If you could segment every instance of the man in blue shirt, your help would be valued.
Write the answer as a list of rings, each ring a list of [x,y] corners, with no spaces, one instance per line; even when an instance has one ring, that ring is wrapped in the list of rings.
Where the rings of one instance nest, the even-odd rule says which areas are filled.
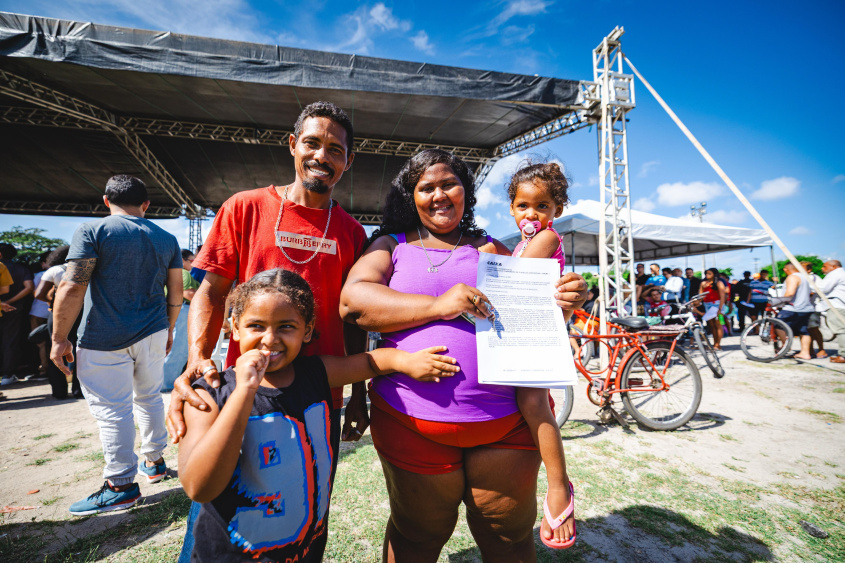
[[[750,281],[748,285],[749,289],[749,299],[746,301],[754,307],[750,313],[752,321],[756,321],[759,315],[763,313],[769,300],[769,295],[768,290],[775,284],[768,280],[769,273],[766,269],[759,272],[758,279]]]
[[[647,280],[645,285],[652,285],[661,289],[661,292],[666,282],[666,277],[662,275],[659,265],[655,263],[650,265],[650,270],[651,274]]]
[[[167,472],[162,455],[167,443],[163,400],[160,393],[165,356],[172,344],[174,327],[182,302],[182,257],[176,238],[143,217],[150,204],[143,181],[119,174],[108,181],[103,199],[110,212],[110,216],[82,224],[74,234],[67,260],[68,266],[55,297],[51,360],[67,375],[71,374],[63,360],[74,361],[73,350],[67,336],[84,302],[83,318],[78,332],[77,355],[78,378],[92,414],[98,422],[105,460],[104,483],[99,491],[71,505],[70,514],[81,516],[131,507],[142,497],[134,476],[139,473],[146,476],[148,482],[159,482]],[[134,450],[135,438],[133,407],[138,413],[138,426],[141,433],[141,452],[146,460],[139,463]]]

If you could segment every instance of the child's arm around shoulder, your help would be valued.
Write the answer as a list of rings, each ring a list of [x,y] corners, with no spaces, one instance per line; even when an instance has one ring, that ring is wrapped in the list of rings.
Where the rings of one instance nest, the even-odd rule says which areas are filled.
[[[346,357],[326,356],[321,357],[326,370],[330,387],[337,387],[396,372],[404,373],[418,380],[438,382],[440,377],[451,376],[460,370],[454,358],[438,354],[447,350],[446,346],[434,346],[415,353],[411,353],[393,348],[382,348]]]
[[[551,258],[560,246],[560,240],[555,232],[550,229],[544,229],[535,235],[525,249],[521,257],[526,258]]]
[[[180,480],[187,495],[196,502],[209,502],[221,494],[230,481],[239,460],[240,449],[257,388],[263,377],[267,364],[268,353],[251,350],[240,357],[236,363],[237,382],[236,387],[227,400],[224,409],[219,409],[215,401],[208,392],[201,388],[197,389],[198,394],[211,408],[209,412],[186,406],[184,414],[187,431],[179,446],[179,472]]]

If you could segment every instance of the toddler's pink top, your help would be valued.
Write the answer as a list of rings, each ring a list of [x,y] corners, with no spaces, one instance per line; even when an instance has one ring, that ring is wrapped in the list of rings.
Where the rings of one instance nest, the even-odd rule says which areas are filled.
[[[562,240],[559,234],[553,228],[548,228],[558,237],[559,245],[556,251],[550,258],[555,259],[559,262],[561,274],[563,274],[565,266],[565,255],[563,249]],[[512,256],[519,256],[519,255],[529,243],[531,239],[527,238],[518,243],[513,252]]]

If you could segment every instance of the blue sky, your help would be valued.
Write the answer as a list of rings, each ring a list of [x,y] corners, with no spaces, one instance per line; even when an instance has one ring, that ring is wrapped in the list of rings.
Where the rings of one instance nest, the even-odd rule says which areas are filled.
[[[1,0],[0,9],[59,18],[441,64],[576,79],[592,79],[591,51],[615,25],[624,25],[623,50],[682,119],[794,253],[845,259],[845,163],[838,108],[845,85],[841,28],[845,21],[845,3],[838,0],[814,1],[677,2],[508,0],[469,3],[447,2],[300,2],[228,0],[74,0]],[[636,84],[637,107],[631,112],[628,129],[631,195],[637,209],[672,217],[688,215],[690,203],[706,200],[711,222],[756,228],[754,221],[640,83]],[[583,130],[540,146],[535,152],[562,161],[574,181],[570,199],[599,199],[596,130]],[[515,229],[505,203],[504,183],[520,157],[513,157],[499,163],[481,188],[478,214],[492,236],[503,236]],[[69,239],[79,219],[0,215],[0,232],[14,225],[46,228],[49,235]],[[751,268],[755,257],[764,265],[769,259],[768,249],[708,255],[708,266]],[[160,222],[187,244],[187,222],[175,220]],[[699,258],[689,258],[690,265],[700,265]],[[684,257],[672,263],[685,265]]]

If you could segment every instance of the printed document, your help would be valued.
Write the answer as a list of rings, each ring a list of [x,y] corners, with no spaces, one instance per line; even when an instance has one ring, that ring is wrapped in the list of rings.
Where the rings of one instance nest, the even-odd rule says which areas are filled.
[[[560,277],[560,263],[552,259],[521,258],[481,253],[478,267],[477,286],[487,297],[495,308],[495,320],[475,319],[479,383],[546,388],[560,388],[576,383],[576,371],[563,315],[554,299],[555,283]]]

